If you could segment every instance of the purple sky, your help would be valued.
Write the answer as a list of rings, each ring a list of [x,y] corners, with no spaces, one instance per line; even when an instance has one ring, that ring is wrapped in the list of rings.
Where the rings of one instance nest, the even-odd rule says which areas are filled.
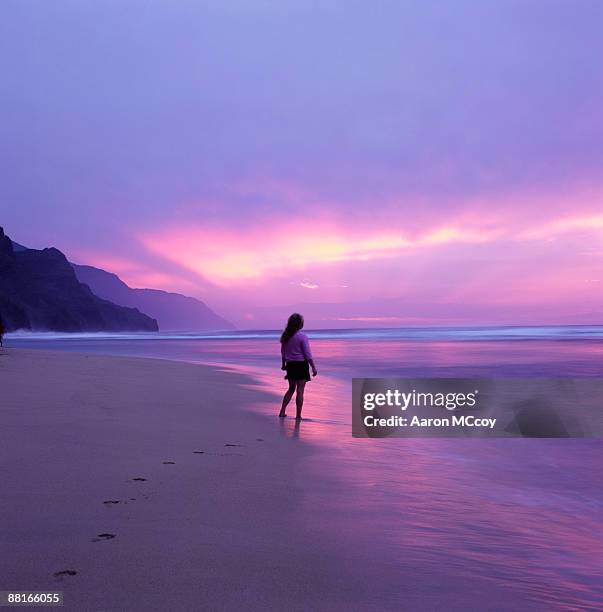
[[[133,286],[153,286],[195,295],[241,326],[278,326],[293,304],[310,314],[314,326],[499,321],[585,322],[603,319],[603,67],[603,3],[598,0],[382,1],[176,1],[4,0],[0,28],[1,97],[1,223],[12,238],[31,247],[57,246],[74,261],[112,269]]]

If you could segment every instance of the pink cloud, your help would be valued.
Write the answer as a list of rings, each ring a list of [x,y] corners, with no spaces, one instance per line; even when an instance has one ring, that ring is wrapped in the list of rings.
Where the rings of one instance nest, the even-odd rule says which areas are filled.
[[[599,233],[603,234],[603,215],[586,215],[581,215],[566,216],[553,220],[536,227],[530,228],[523,232],[520,237],[524,239],[555,239],[559,236],[573,232],[585,232],[593,234]]]
[[[603,283],[599,282],[602,259],[603,218],[596,206],[598,199],[592,194],[517,193],[506,200],[473,200],[438,211],[407,202],[397,208],[393,202],[375,204],[349,215],[328,201],[322,211],[319,199],[301,190],[268,184],[266,189],[271,193],[307,205],[305,212],[296,217],[258,215],[255,219],[212,220],[202,224],[195,221],[129,229],[138,246],[136,258],[121,257],[119,251],[106,255],[96,252],[77,259],[118,273],[130,286],[149,286],[184,292],[208,300],[216,309],[241,323],[259,321],[258,308],[293,304],[339,304],[402,298],[406,301],[427,304],[497,304],[506,309],[519,304],[531,305],[546,304],[548,309],[560,311],[561,304],[577,303],[584,312],[595,311],[603,295]],[[361,309],[347,312],[340,322],[354,324],[429,324],[431,317],[421,312],[380,312]],[[240,188],[243,195],[258,195],[249,184]]]
[[[195,272],[221,286],[231,286],[256,281],[288,271],[353,261],[364,261],[394,257],[403,251],[430,248],[453,243],[477,243],[486,242],[494,237],[492,230],[479,231],[458,226],[437,226],[415,236],[407,236],[402,229],[349,227],[319,220],[312,221],[302,218],[275,225],[258,225],[239,231],[222,227],[176,227],[158,232],[146,232],[138,237],[148,250]]]

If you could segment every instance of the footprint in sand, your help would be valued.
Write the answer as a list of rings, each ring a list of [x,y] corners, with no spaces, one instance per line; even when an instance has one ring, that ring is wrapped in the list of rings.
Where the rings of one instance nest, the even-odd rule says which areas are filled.
[[[205,451],[193,451],[193,454],[205,454]]]
[[[75,576],[78,572],[74,570],[63,570],[61,571],[55,572],[53,575],[58,578],[65,576]]]
[[[121,502],[118,500],[107,500],[102,503],[108,505],[118,504]]]
[[[139,477],[136,477],[131,479],[131,480],[134,481],[143,482],[148,480],[145,478]]]
[[[228,447],[240,447],[245,446],[241,444],[227,443],[223,446]]]
[[[263,438],[256,438],[256,441],[261,442],[265,441],[264,440]]]
[[[112,539],[116,537],[115,534],[107,533],[102,533],[97,535],[98,536],[90,541],[95,542],[97,542]]]
[[[172,465],[176,463],[173,461],[164,461],[161,463],[168,465],[168,464]]]

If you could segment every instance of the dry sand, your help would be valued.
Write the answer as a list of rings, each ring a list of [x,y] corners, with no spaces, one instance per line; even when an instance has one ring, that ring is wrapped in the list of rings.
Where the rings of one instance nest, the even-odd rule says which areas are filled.
[[[328,497],[328,482],[301,480],[297,468],[313,449],[291,436],[274,420],[240,407],[260,401],[273,401],[277,412],[279,402],[236,374],[204,366],[148,359],[91,356],[9,348],[0,352],[1,425],[0,446],[2,493],[0,502],[2,563],[0,590],[64,590],[65,608],[75,610],[365,609],[373,607],[365,598],[370,591],[362,582],[363,564],[350,558],[335,540],[327,542],[307,524],[299,528],[299,504],[312,487],[317,497]],[[75,575],[54,575],[73,570]]]

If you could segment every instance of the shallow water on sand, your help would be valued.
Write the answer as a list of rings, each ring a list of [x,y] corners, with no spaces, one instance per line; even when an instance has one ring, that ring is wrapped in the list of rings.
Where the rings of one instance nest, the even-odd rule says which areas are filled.
[[[504,376],[508,377],[603,376],[603,342],[599,328],[583,328],[575,333],[487,331],[420,335],[367,332],[360,334],[326,333],[310,335],[320,375],[308,385],[304,423],[274,419],[281,434],[317,445],[320,450],[302,466],[308,478],[321,476],[328,484],[324,490],[309,492],[299,512],[300,527],[327,534],[335,528],[353,550],[375,560],[392,594],[392,603],[404,588],[410,594],[424,590],[421,602],[433,597],[433,608],[510,609],[594,609],[603,605],[603,493],[603,440],[497,439],[444,440],[358,439],[351,438],[351,378],[357,376]],[[153,357],[218,364],[254,375],[263,386],[281,395],[285,387],[275,334],[160,337],[8,338],[8,344],[59,350]],[[276,417],[277,402],[258,407],[268,416]],[[429,595],[438,585],[441,595]]]

